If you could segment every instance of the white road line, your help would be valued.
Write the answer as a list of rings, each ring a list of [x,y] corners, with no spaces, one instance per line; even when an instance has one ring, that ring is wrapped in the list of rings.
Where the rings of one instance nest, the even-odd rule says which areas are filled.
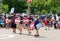
[[[9,34],[2,34],[1,36],[0,34],[0,39],[5,39],[10,38],[14,38],[16,36]]]

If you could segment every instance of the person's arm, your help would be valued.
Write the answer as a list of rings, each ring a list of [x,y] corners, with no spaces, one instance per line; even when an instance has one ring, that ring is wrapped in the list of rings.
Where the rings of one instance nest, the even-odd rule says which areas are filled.
[[[59,23],[58,24],[57,22],[56,27],[59,27]]]

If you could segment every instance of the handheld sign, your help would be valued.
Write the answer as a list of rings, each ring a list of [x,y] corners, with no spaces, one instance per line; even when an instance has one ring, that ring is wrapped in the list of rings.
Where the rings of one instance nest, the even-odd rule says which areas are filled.
[[[15,20],[15,24],[20,24],[20,18],[16,18]]]
[[[31,22],[30,27],[31,30],[35,29],[34,28],[34,22]]]
[[[37,29],[38,29],[42,27],[42,25],[43,24],[39,23],[36,25]]]

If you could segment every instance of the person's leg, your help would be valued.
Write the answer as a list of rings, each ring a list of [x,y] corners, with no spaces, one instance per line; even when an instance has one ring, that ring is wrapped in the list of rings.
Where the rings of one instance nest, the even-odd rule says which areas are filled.
[[[48,26],[48,30],[50,30],[51,26]]]
[[[6,22],[6,28],[8,28],[8,24]]]
[[[39,29],[36,29],[36,35],[39,35]]]
[[[13,32],[16,33],[16,24],[13,24]]]
[[[35,36],[38,37],[39,37],[39,29],[36,29],[36,33]]]
[[[45,24],[45,30],[49,29],[48,28],[47,24]]]
[[[45,30],[49,29],[48,28],[48,26],[45,26]]]
[[[28,30],[28,35],[31,35],[30,28],[30,24],[26,24],[27,32]]]
[[[31,35],[30,29],[31,28],[27,27],[28,35]]]
[[[20,27],[19,31],[20,29],[20,34],[22,34],[22,25],[19,24],[19,29]]]
[[[19,24],[18,23],[18,28],[20,32],[21,35],[22,33],[22,26]]]
[[[54,29],[56,29],[56,23],[54,23]]]
[[[16,28],[12,28],[14,33],[16,33]]]
[[[39,28],[38,30],[36,26],[35,25],[36,33],[34,36],[39,37]]]
[[[26,29],[26,24],[23,24],[23,28]]]

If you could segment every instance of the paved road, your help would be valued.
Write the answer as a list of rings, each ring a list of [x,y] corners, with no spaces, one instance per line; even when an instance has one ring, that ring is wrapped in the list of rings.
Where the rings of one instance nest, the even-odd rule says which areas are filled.
[[[23,30],[23,34],[21,35],[20,35],[18,30],[16,31],[17,33],[16,34],[12,33],[12,29],[0,28],[0,41],[60,41],[60,30],[56,29],[58,30],[50,29],[52,30],[44,30],[44,28],[42,28],[38,31],[40,31],[40,37],[36,38],[35,36],[34,38],[35,30],[31,31],[32,33],[32,35],[30,36],[27,35],[27,31],[25,30]]]

